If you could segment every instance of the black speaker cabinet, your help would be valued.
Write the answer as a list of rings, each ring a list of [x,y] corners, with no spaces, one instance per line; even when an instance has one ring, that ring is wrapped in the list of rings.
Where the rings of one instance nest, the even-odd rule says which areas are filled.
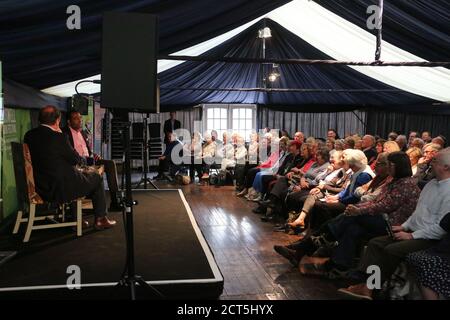
[[[156,113],[158,108],[157,69],[158,37],[158,21],[156,16],[147,14],[135,13],[117,13],[105,13],[103,20],[102,72],[102,107],[112,109],[126,109],[130,111],[135,111],[149,113]]]
[[[89,102],[87,98],[80,95],[75,95],[68,99],[68,110],[72,109],[76,110],[81,113],[80,114],[84,115],[88,115],[88,112]]]

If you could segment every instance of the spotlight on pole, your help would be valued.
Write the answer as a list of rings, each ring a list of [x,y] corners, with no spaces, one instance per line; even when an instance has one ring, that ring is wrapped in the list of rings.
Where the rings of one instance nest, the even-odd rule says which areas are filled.
[[[272,37],[271,33],[271,29],[269,27],[265,27],[265,28],[259,30],[258,33],[258,37],[262,39],[264,39],[271,38]]]

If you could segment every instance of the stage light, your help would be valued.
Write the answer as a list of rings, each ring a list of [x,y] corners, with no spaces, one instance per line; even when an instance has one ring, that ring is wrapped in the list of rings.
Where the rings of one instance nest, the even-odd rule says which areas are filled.
[[[269,27],[265,27],[265,28],[259,30],[258,33],[258,37],[262,39],[264,39],[271,38],[272,37],[271,33],[271,29]]]
[[[274,82],[278,79],[279,75],[275,73],[271,73],[268,78],[268,79],[270,82]]]
[[[273,64],[272,67],[272,72],[269,74],[268,79],[270,82],[274,82],[280,77],[279,66],[278,64]]]

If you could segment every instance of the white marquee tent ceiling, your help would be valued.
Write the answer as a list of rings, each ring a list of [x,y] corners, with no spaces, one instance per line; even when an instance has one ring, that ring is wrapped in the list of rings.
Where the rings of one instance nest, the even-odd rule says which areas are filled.
[[[244,30],[264,17],[270,18],[326,54],[337,60],[348,61],[373,61],[376,41],[375,36],[322,7],[313,1],[303,0],[295,0],[276,9],[271,12],[229,32],[189,48],[173,53],[175,55],[197,56],[221,44]],[[432,68],[416,67],[371,67],[351,66],[357,71],[394,87],[429,98],[445,102],[450,102],[450,69],[439,67]],[[425,60],[388,43],[383,40],[381,60],[398,62],[411,61],[423,61]],[[60,96],[72,96],[75,92],[76,81],[45,89],[44,92]],[[159,60],[158,65],[158,72],[162,72],[184,62],[176,61]],[[79,86],[79,91],[91,94],[99,91],[99,85],[87,83]],[[101,79],[100,74],[86,79],[87,80]]]

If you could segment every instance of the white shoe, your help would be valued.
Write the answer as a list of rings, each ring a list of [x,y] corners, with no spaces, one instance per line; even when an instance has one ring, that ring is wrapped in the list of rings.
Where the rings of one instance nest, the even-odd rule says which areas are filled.
[[[262,197],[260,193],[258,195],[252,199],[249,199],[254,202],[258,202],[262,200]]]

